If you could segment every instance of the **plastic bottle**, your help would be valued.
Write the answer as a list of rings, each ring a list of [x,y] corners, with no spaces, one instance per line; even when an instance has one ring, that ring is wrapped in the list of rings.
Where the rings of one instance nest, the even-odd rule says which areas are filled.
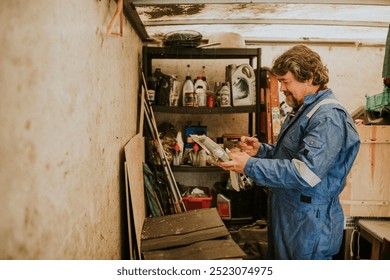
[[[173,156],[173,165],[175,166],[179,166],[180,164],[180,147],[178,143],[176,143],[173,148],[172,150]]]
[[[229,107],[231,106],[230,97],[230,90],[228,85],[226,84],[228,83],[223,83],[222,86],[218,92],[219,99],[220,105],[220,107]]]
[[[194,85],[196,95],[197,103],[198,103],[197,105],[202,107],[205,106],[206,106],[206,94],[207,86],[205,82],[203,81],[202,76],[198,76],[196,81]],[[196,104],[195,105],[196,107]]]
[[[190,65],[187,65],[187,71],[186,78],[183,84],[183,91],[182,89],[183,97],[183,106],[193,107],[194,105],[194,85],[191,79],[190,72]]]
[[[201,86],[198,86],[198,87],[195,92],[196,92],[198,102],[198,106],[201,107],[205,107],[207,104],[207,98],[206,94],[204,90]]]
[[[207,164],[207,155],[205,150],[203,149],[202,148],[199,152],[199,166],[206,166]]]
[[[154,74],[153,74],[149,76],[147,81],[148,91],[148,97],[151,104],[155,104],[155,96],[157,84],[158,83],[157,79]]]
[[[182,136],[182,132],[180,131],[178,131],[176,138],[176,142],[179,146],[180,150],[179,156],[180,164],[181,164],[183,160],[184,144]]]
[[[196,143],[193,145],[192,152],[193,150],[192,157],[192,165],[195,166],[199,166],[199,147]]]
[[[164,75],[161,71],[161,68],[156,68],[154,73],[153,74],[154,79],[155,83],[155,94],[154,99],[156,104],[158,104],[157,100],[159,99],[160,92],[160,88],[162,81],[163,77],[164,79]]]
[[[179,100],[180,94],[178,89],[178,85],[177,76],[175,75],[171,75],[171,80],[172,84],[171,85],[171,89],[169,97],[169,106],[175,107],[179,106]]]

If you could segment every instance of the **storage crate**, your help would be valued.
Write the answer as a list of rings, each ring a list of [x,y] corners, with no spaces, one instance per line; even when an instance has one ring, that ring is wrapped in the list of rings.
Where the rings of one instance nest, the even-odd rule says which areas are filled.
[[[346,185],[340,196],[340,201],[343,207],[345,216],[362,217],[390,217],[390,174],[389,170],[390,162],[389,154],[390,150],[390,126],[368,125],[361,125],[356,127],[361,141],[361,145],[357,157],[347,178]]]
[[[380,112],[383,106],[389,105],[390,103],[390,92],[389,88],[385,87],[382,93],[372,96],[367,96],[366,94],[366,111],[375,111]]]
[[[209,197],[196,197],[186,196],[182,198],[183,201],[187,210],[192,210],[205,208],[209,208],[211,207],[212,197],[209,193],[209,189],[206,187],[190,187],[190,193],[194,188],[198,188],[204,191],[204,193]]]

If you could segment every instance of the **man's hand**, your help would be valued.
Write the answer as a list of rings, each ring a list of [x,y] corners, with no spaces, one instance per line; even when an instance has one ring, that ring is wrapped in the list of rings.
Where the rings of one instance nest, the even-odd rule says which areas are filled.
[[[240,146],[243,153],[244,152],[251,156],[255,156],[257,153],[260,147],[260,143],[258,139],[254,137],[241,136]]]
[[[244,169],[247,162],[250,157],[247,153],[243,152],[238,152],[236,153],[228,153],[229,157],[230,157],[231,161],[223,162],[219,162],[219,166],[226,170],[233,171],[243,174],[244,174]]]

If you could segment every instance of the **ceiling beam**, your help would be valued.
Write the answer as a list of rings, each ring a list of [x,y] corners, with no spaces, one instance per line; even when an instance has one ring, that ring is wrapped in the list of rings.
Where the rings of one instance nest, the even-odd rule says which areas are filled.
[[[190,0],[182,0],[178,1],[168,0],[133,0],[135,6],[161,5],[181,4],[185,5],[208,4],[245,4],[243,3],[250,4],[252,3],[257,4],[261,4],[266,3],[273,4],[277,4],[281,3],[286,4],[331,4],[354,5],[377,5],[390,6],[390,0],[319,0],[315,1],[311,0],[229,0],[196,0],[198,1]]]
[[[312,25],[335,26],[342,26],[365,27],[388,28],[389,22],[360,21],[337,20],[304,19],[228,19],[189,19],[167,20],[146,20],[142,22],[146,26],[158,26],[181,25],[183,26],[188,25],[205,25],[228,24],[238,24],[242,25],[251,24],[261,24],[268,25],[272,24],[281,25]]]
[[[148,40],[149,36],[137,12],[135,7],[131,1],[129,0],[125,0],[123,4],[123,12],[128,21],[129,21],[138,35],[142,42],[143,41]]]
[[[336,39],[314,38],[302,38],[298,39],[288,38],[246,38],[245,41],[246,46],[254,46],[264,44],[273,44],[277,45],[290,44],[301,44],[303,43],[309,45],[315,45],[346,46],[353,46],[357,47],[361,46],[370,47],[385,47],[385,42],[377,40],[369,39],[371,40],[365,40],[361,41],[352,39],[348,40],[349,39]]]

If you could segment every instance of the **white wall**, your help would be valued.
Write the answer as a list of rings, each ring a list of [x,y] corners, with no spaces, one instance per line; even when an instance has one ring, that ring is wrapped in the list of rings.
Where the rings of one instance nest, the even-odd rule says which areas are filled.
[[[0,1],[0,129],[0,259],[119,259],[127,254],[124,246],[126,238],[122,207],[124,146],[136,133],[138,78],[138,68],[141,58],[141,42],[129,23],[125,20],[123,37],[105,35],[106,29],[116,7],[115,1],[42,0],[30,1]]]
[[[308,45],[320,54],[324,63],[328,66],[329,71],[330,81],[328,85],[333,91],[339,100],[347,109],[351,113],[365,105],[366,100],[365,95],[372,95],[381,93],[383,90],[383,84],[382,73],[385,48],[380,46],[348,46],[336,45],[332,46],[326,45]],[[183,129],[185,125],[190,124],[195,125],[199,124],[208,126],[208,131],[212,137],[218,137],[225,133],[247,133],[247,115],[224,115],[222,118],[211,115],[184,115],[178,118],[174,115],[163,113],[157,113],[156,116],[159,122],[165,121],[173,123],[179,129]],[[233,63],[237,64],[244,63],[248,63],[248,61],[234,60],[166,60],[154,60],[153,69],[160,67],[165,74],[178,74],[178,80],[183,81],[185,77],[185,68],[187,64],[191,65],[191,73],[193,79],[200,72],[202,65],[206,65],[207,75],[207,79],[212,90],[216,81],[224,81],[225,75],[225,67],[229,64]],[[262,66],[266,66],[271,67],[274,59],[292,46],[287,44],[279,45],[270,45],[249,46],[262,48]]]
[[[383,90],[383,81],[382,76],[385,48],[378,46],[341,46],[337,44],[333,46],[308,45],[314,50],[320,54],[324,63],[328,66],[330,79],[328,86],[331,88],[339,100],[347,109],[351,113],[358,108],[365,105],[365,95],[372,95],[381,93]],[[259,46],[263,48],[262,65],[268,66],[272,66],[272,61],[279,55],[293,45],[274,46]]]

